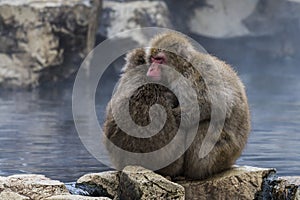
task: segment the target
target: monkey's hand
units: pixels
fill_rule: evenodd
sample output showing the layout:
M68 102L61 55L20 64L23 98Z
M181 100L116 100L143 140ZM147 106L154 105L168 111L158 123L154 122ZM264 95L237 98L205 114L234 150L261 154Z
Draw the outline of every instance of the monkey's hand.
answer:
M186 129L187 129L192 126L198 123L199 123L200 116L200 113L196 113L192 107L182 107L178 106L178 107L172 109L174 115L176 120L176 123Z

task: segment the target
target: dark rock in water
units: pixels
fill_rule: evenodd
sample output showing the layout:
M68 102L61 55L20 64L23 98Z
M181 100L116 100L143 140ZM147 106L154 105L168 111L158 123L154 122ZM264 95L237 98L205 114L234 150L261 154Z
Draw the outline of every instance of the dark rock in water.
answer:
M288 178L281 177L283 178L278 178L278 177L274 172L267 177L264 178L264 181L262 187L262 191L258 195L256 198L259 200L270 200L274 199L281 200L296 200L300 199L300 186L292 182L296 180L290 177ZM292 179L292 181L288 181L288 179Z
M81 189L81 188L76 186L76 183L66 183L66 185L65 183L66 187L71 194L74 195L79 195L88 196L92 196L92 194L88 192L89 191L85 189Z

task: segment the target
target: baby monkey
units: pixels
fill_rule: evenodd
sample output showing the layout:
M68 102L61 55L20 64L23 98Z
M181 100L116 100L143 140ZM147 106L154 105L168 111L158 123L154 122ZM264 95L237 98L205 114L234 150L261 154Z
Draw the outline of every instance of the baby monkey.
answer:
M125 158L114 150L114 145L124 150L136 153L146 153L155 151L164 147L174 138L181 127L184 134L179 138L183 141L173 146L159 156L166 159L173 156L174 152L181 152L181 156L169 165L156 171L162 175L174 177L181 176L191 179L203 179L230 168L241 154L246 144L250 129L250 117L246 94L242 82L229 65L208 54L197 51L187 38L181 34L173 32L168 32L156 36L150 42L150 48L135 49L127 54L126 61L121 78L114 97L107 106L107 115L104 125L105 143L111 158L112 163L120 170L128 164ZM150 137L136 137L125 132L118 124L113 114L113 109L121 114L126 104L121 100L125 98L129 101L129 110L130 118L123 119L124 124L132 120L139 126L146 126L153 122L149 113L153 105L158 104L163 106L166 114L165 123L158 133ZM213 148L203 156L198 156L206 137L212 135L219 131L219 136L214 143ZM191 87L196 94L196 99L184 88ZM154 112L152 116L160 121L164 119L160 114ZM135 89L137 81L145 81L145 84ZM194 129L197 133L191 142L189 137ZM192 101L196 102L200 112L195 111L195 105ZM148 134L147 130L139 133L144 136ZM218 127L222 117L224 117L222 126ZM130 96L122 95L134 90ZM180 102L180 98L184 103Z

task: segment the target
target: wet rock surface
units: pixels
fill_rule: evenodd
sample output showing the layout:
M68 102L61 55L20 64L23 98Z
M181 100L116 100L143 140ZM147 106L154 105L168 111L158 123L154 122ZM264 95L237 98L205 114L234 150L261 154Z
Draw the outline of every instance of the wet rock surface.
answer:
M67 78L77 70L80 65L81 61L87 53L88 45L89 40L94 40L90 36L94 36L96 31L91 28L91 18L97 18L98 12L94 14L93 4L86 0L66 1L37 1L31 0L23 1L19 0L15 1L0 0L0 57L1 61L0 68L0 86L10 88L23 88L34 87L46 82L55 82Z

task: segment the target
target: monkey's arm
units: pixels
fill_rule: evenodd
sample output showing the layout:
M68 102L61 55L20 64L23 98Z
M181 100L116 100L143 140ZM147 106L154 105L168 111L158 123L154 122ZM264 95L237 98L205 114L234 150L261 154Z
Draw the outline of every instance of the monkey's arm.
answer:
M195 107L195 103L190 100L192 98L185 98L185 102L183 106L179 104L179 103L176 97L177 102L172 104L173 105L172 110L173 113L175 117L177 124L183 123L182 124L183 128L188 128L202 121L205 121L210 120L211 116L211 104L207 99L205 93L202 91L198 91L197 96L197 104L198 108Z
M210 112L209 115L204 114L202 115L200 111L200 113L196 113L194 108L192 107L187 107L183 108L178 106L178 107L172 109L174 115L176 120L176 123L181 125L182 127L187 129L196 124L201 122L202 121L206 121L210 119Z

